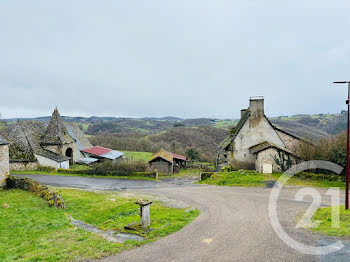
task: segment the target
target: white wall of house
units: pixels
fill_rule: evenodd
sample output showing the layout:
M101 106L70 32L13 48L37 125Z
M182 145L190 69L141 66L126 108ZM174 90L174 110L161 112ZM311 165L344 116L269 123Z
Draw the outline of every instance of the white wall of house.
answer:
M233 144L233 148L232 155L227 155L230 159L233 166L237 165L238 169L240 165L247 165L247 167L243 166L240 168L254 168L255 164L255 155L250 153L249 148L257 144L267 141L271 143L275 144L283 148L285 147L282 141L274 129L265 117L259 119L255 119L252 124L250 119L247 120L234 140Z
M8 145L0 145L0 187L4 186L7 178L9 174L9 150Z
M56 161L40 155L35 154L35 158L36 157L38 161L41 166L47 166L55 168L57 170L59 168L69 169L69 160L68 160L61 162Z

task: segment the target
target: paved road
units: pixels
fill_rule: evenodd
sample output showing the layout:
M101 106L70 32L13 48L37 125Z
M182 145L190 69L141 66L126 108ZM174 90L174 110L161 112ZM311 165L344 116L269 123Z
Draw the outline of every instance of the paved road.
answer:
M52 175L49 182L45 176L34 176L39 182L61 186L68 186L112 190L126 186L134 192L164 196L187 203L199 209L201 213L199 217L180 231L150 244L101 260L105 262L112 261L147 261L151 262L160 261L264 261L350 261L350 252L346 249L330 256L319 257L301 254L285 245L274 232L270 224L267 212L267 205L270 189L266 188L242 188L189 185L183 186L173 186L168 182L114 180L74 177L53 179ZM318 246L333 240L303 229L295 229L295 216L310 206L308 201L299 202L294 200L295 195L299 188L290 187L284 189L279 200L279 218L286 232L296 240L309 245ZM329 198L323 198L323 205L329 204ZM319 190L324 195L325 190Z

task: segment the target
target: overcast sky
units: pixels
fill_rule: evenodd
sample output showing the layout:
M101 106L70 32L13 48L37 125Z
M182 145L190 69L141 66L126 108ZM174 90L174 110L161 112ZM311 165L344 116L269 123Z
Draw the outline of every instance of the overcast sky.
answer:
M238 118L240 109L248 105L249 96L264 95L267 116L289 115L301 113L336 113L345 108L346 87L334 87L331 82L337 80L350 80L350 0L306 0L302 1L288 0L139 0L53 1L1 0L0 8L0 108L3 118L41 116L50 115L56 105L62 115L134 117L158 116Z

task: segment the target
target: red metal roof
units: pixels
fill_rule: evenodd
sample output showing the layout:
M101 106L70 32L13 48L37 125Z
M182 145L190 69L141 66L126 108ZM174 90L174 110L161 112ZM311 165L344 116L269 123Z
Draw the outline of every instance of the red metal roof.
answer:
M186 161L186 157L184 156L173 153L170 153L174 158Z
M98 146L95 146L87 149L81 150L84 152L99 156L107 153L113 150L102 147Z

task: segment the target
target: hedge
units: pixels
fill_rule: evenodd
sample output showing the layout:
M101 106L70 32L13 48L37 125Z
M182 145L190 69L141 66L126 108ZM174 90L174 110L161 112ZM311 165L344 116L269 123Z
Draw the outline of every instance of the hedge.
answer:
M49 206L53 206L58 207L64 209L65 207L64 201L60 195L56 193L51 191L48 187L40 184L40 183L29 178L21 178L13 176L9 176L6 181L6 189L20 189L28 191L33 193L44 199L48 202Z

